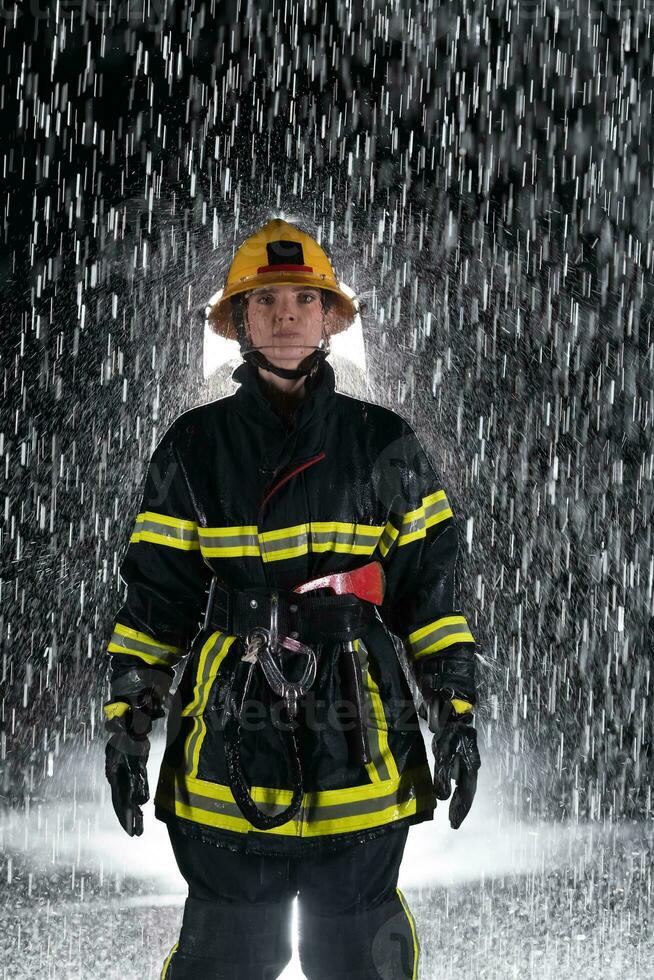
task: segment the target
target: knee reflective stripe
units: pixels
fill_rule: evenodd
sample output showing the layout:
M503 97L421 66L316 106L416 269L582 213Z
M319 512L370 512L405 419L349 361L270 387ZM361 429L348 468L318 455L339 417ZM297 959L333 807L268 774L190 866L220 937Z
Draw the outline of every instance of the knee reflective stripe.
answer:
M168 973L171 960L174 954L178 947L178 942L176 942L171 949L164 962L162 970L160 977L160 980L166 980Z
M418 966L420 949L417 936L417 932L414 918L409 908L405 898L399 888L395 888L410 926L413 943L413 949L414 953L413 962L413 972L411 980L417 980L418 970Z

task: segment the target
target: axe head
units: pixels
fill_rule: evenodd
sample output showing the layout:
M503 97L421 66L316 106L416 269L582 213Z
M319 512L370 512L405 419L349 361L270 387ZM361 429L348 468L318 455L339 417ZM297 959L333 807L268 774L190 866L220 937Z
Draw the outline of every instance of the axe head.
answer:
M385 575L380 562L374 561L352 571L335 573L315 578L296 587L293 591L297 593L305 593L324 588L330 590L334 595L352 594L363 600L379 606L383 601L385 590Z

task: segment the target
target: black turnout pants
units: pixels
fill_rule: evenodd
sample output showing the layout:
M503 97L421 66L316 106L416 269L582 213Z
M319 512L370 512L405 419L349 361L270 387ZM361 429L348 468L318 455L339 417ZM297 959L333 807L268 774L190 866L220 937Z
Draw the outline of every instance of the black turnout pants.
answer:
M418 946L415 925L404 896L396 887L408 830L402 827L373 840L348 845L337 851L290 858L240 854L186 837L169 825L169 833L177 864L189 887L180 937L166 959L161 977L166 980L276 980L291 959L291 912L293 900L298 895L299 931L299 957L307 980L417 980Z

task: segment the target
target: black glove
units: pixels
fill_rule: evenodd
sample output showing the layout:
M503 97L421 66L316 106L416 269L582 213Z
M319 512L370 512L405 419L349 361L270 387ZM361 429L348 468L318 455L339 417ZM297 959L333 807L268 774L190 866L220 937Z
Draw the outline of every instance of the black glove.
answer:
M163 717L165 713L162 707L161 691L154 686L139 690L132 690L143 677L136 672L131 672L129 677L121 678L112 683L112 699L104 704L105 729L111 736L105 748L105 773L111 787L112 805L121 825L129 836L140 836L143 831L143 815L140 808L149 798L147 767L150 745L148 737L154 719Z
M454 829L458 829L470 810L477 789L477 773L481 765L477 742L477 733L472 724L472 711L457 714L452 703L451 692L441 692L434 695L428 707L428 724L434 735L432 746L435 758L434 779L434 788L437 799L444 801L450 798L452 779L456 784L449 808L450 825Z
M476 792L478 771L481 765L472 713L475 701L475 655L473 650L462 649L453 654L441 654L427 660L422 664L418 680L425 702L421 715L427 720L430 730L434 735L432 746L435 759L434 788L437 799L444 801L451 797L451 779L456 784L449 808L450 825L454 829L458 829L470 810Z

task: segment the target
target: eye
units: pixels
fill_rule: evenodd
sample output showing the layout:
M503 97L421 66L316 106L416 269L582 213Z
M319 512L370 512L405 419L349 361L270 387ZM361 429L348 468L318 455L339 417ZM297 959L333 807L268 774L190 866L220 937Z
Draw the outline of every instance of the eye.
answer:
M310 303L311 302L312 302L317 298L315 294L311 293L301 293L303 294L299 294L304 300L308 299ZM304 304L307 305L309 304Z

